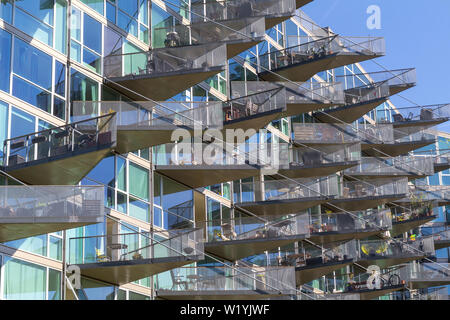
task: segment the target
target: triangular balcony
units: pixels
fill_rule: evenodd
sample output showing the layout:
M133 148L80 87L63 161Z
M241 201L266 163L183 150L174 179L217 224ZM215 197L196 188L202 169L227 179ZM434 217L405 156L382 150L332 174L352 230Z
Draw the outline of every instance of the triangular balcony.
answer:
M436 233L433 234L434 244L436 250L437 250L450 247L450 230L445 230L447 231L443 231Z
M227 59L227 48L225 44L219 46L215 43L210 44L186 46L180 47L171 47L154 49L147 52L141 52L109 55L104 58L104 84L137 101L149 98L155 101L164 101L197 84L225 70L223 65Z
M197 266L199 267L181 268L170 270L170 273L169 280L157 278L155 284L156 298L168 300L257 300L283 297L291 295L295 295L295 272L293 267L257 267L253 268L241 267L215 266Z
M432 221L438 217L433 214L433 209L436 205L436 201L424 201L417 199L419 200L408 205L398 206L394 205L390 208L393 214L392 230L390 232L393 237L415 229Z
M106 156L114 150L116 143L116 128L115 113L105 115L53 128L26 135L5 140L4 145L3 171L28 184L37 185L75 185L88 173Z
M286 90L286 103L287 107L285 112L280 116L283 117L294 116L324 108L332 107L338 105L344 104L344 97L341 83L322 83L318 82L314 83L300 83L296 84L287 82L280 82L276 83L263 81L249 81L245 82L237 81L231 81L231 89L232 95L246 95L255 93L284 87Z
M408 182L407 178L394 178L390 179L375 179L368 181L345 181L341 184L340 193L336 198L324 205L333 211L339 211L343 210L350 211L358 211L373 208L397 200L404 198L407 194Z
M410 186L408 196L394 202L403 205L413 205L419 203L428 203L432 202L434 207L435 206L439 207L442 206L450 205L450 186L441 186L419 185L414 186Z
M202 230L180 230L176 233L158 232L158 241L147 233L147 237L139 233L112 234L101 236L70 238L69 243L69 265L74 265L78 267L82 276L98 280L115 285L121 285L154 275L204 259Z
M339 150L347 148L348 145L352 145L360 142L360 138L356 129L353 129L351 125L328 123L293 123L294 139L294 145L301 146L307 146L313 148L332 147L332 150Z
M331 200L337 192L337 180L336 176L331 176L315 179L302 179L274 180L247 182L241 182L239 185L239 191L235 189L236 199L235 205L256 215L263 216L269 216L298 213L307 209L324 203Z
M343 37L336 35L325 37L288 36L288 47L284 49L263 54L259 56L259 62L260 66L259 77L264 80L269 81L286 81L286 79L297 82L305 82L319 72L347 65L372 59L383 56L385 51L383 38L361 38Z
M6 242L59 231L85 226L102 222L104 218L104 186L0 186L0 242Z
M402 268L399 270L402 278L406 280L408 288L412 290L429 288L434 287L450 285L450 263L411 263Z
M302 214L274 217L272 217L268 220L250 216L233 219L208 221L201 223L207 237L205 244L205 251L218 257L230 261L236 261L251 256L260 254L267 251L303 240L309 236L309 231L308 226L309 216L306 212ZM198 228L201 225L197 224Z

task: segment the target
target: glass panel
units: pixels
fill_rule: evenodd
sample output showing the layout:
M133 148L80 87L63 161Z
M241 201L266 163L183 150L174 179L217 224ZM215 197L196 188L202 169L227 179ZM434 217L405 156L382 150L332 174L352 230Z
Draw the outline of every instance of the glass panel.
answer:
M72 7L71 20L71 37L79 41L81 41L81 11L74 7Z
M0 74L0 90L4 91L9 92L10 71L11 49L11 35L7 32L0 29L0 70L3 70Z
M132 197L130 197L130 204L129 202L130 208L129 215L138 219L148 222L150 222L149 215L149 205L144 202L143 202Z
M49 257L56 260L61 261L62 259L62 239L51 236L50 235L49 241L50 245L49 246Z
M84 38L84 45L91 49L101 55L102 35L102 27L101 23L92 18L88 15L84 13L84 30L83 34Z
M127 190L126 185L126 160L120 157L116 157L117 161L117 188L121 190L125 191Z
M51 113L51 94L37 87L26 81L14 76L13 79L13 95L37 107L46 112Z
M98 12L102 15L103 15L104 11L104 0L82 0L82 2L86 4L93 9Z
M48 26L21 10L16 8L15 12L14 25L23 31L27 34L41 41L50 46L52 46L53 40L53 32L52 28Z
M12 14L12 7L11 3L5 1L1 1L0 6L0 18L11 24Z
M48 288L48 300L60 300L61 298L60 292L61 286L61 272L57 271L58 270L49 269Z
M46 296L46 268L9 257L5 257L3 285L3 294L5 299L16 300L45 300Z
M62 53L65 54L67 49L66 47L67 43L66 35L67 25L67 18L66 11L67 5L65 1L61 0L57 0L55 6L55 48Z
M149 171L135 164L130 162L129 168L130 172L129 173L130 189L130 193L143 199L148 200L149 196Z
M8 104L4 103L5 102L0 101L0 150L0 158L3 159L3 149L4 141L7 137L8 127Z

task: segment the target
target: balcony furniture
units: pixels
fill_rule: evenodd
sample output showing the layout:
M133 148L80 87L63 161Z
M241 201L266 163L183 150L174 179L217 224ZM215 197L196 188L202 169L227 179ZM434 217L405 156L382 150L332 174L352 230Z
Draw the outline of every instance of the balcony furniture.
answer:
M362 184L356 184L355 187L355 193L356 197L365 197L367 194L366 190L363 186Z
M343 190L343 198L349 198L350 194L350 188L346 187L344 187Z
M306 265L309 266L318 265L323 264L323 260L321 256L319 257L317 257L306 259Z
M166 34L166 38L164 41L165 47L168 48L172 47L176 47L180 46L180 38L179 34L175 31L171 31Z
M175 274L172 268L170 271L170 273L172 281L172 290L175 290L177 286L184 286L184 290L188 290L188 282L184 280L181 280L184 278L181 276L175 275Z
M108 257L108 256L103 253L102 252L101 250L96 248L95 250L96 252L96 261L99 262L108 262L112 260Z
M272 225L274 228L278 228L278 230L277 232L279 235L288 234L288 227L294 222L291 220L284 220L282 221Z
M52 148L51 151L51 156L55 156L62 155L68 152L69 150L69 145L65 144L67 145L57 146Z
M13 166L24 163L25 162L25 158L19 155L11 155L13 156L9 156L8 161L8 166Z
M227 241L233 240L236 239L237 235L232 226L230 223L225 223L221 225L222 231L221 236L222 240Z
M420 116L420 120L433 120L433 110L428 108L423 108L421 111Z
M126 260L126 256L127 254L126 250L128 249L128 245L119 243L112 243L107 246L108 248L109 249L119 253L120 260Z
M340 230L345 231L355 230L356 226L355 225L355 220L348 214L338 214L336 217L337 221L337 225L338 225Z
M302 154L302 160L305 166L310 166L322 164L323 160L323 155L321 152L315 151L309 151Z
M98 144L101 145L106 145L111 143L112 141L112 135L111 131L106 131L108 132L103 132L98 134Z

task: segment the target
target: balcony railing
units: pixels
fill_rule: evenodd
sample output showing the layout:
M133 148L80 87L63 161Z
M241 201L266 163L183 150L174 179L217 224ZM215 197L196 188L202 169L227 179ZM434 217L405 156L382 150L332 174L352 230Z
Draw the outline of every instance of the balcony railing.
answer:
M433 234L433 237L434 241L449 241L450 239L450 230L446 230L438 233Z
M205 0L207 1L200 0L191 3L191 22L200 22L206 20L205 15L209 20L219 21L245 18L250 17L263 17L278 14L283 15L292 14L296 9L296 0L260 0L256 1L252 0Z
M335 77L335 81L340 82L345 82L348 89L352 88L356 88L384 83L385 83L389 86L408 85L414 85L416 82L416 71L413 67L408 69L404 69L383 71L375 72L350 74L346 75L340 75Z
M102 223L104 216L104 186L0 186L0 223L18 223L22 222L33 223L83 222L88 220L93 223L95 222Z
M252 201L262 196L261 201L288 200L308 198L330 196L338 194L337 176L330 176L316 179L311 179L305 178L285 180L272 180L260 182L241 182L240 185L241 190L246 190L246 198L249 199L248 194L251 193ZM238 199L243 198L242 194ZM258 188L260 192L258 192L256 188Z
M404 267L399 270L402 278L408 281L446 281L450 283L450 263L410 263Z
M311 216L310 229L311 234L327 232L362 232L379 229L382 230L390 230L392 226L391 210L385 209L379 210L369 210L353 212L351 214L347 213L329 213Z
M248 17L240 18L242 21L237 21L229 26L226 24L210 22L208 26L200 22L200 19L193 14L192 19L197 22L189 25L185 25L177 21L175 25L159 27L155 27L153 33L155 39L160 39L155 48L166 47L175 47L215 43L240 40L248 41L259 37L263 37L265 33L265 18L254 18Z
M341 193L339 198L342 199L363 198L368 197L391 196L407 194L408 184L408 178L395 178L391 179L374 179L369 182L361 181L343 181Z
M423 293L418 292L415 294L411 293L410 300L450 300L449 298L448 289L447 287L443 287L436 290L431 291L433 292Z
M5 167L18 165L24 163L29 163L34 161L68 154L72 152L81 151L87 151L98 148L114 147L116 143L116 130L115 113L105 115L38 132L9 139L4 141L3 156L3 162Z
M422 185L416 181L417 186L409 186L409 196L406 198L398 201L405 200L414 204L419 204L429 202L450 201L450 186L436 186Z
M315 146L310 148L308 147L297 148L293 149L293 163L298 165L311 166L319 166L321 165L337 163L353 161L359 161L361 158L361 145L357 143L353 144L346 144L339 146Z
M114 101L102 101L90 102L76 101L72 103L72 120L82 119L101 114L116 112L116 120L117 126L127 127L128 130L134 128L137 130L152 127L177 126L190 129L206 127L215 128L221 128L223 124L222 106L222 102L173 102L169 101L156 103L148 101L136 102Z
M167 232L161 232L153 231L152 235L149 233L131 233L115 234L86 237L77 237L69 239L69 264L80 264L110 262L127 261L176 257L186 257L201 261L204 257L203 231L199 229L192 230L171 230L171 237L167 238ZM161 239L155 242L155 238Z
M450 118L450 104L442 104L438 105L420 106L413 107L395 108L395 110L384 110L384 117L379 117L379 122L392 123L396 124L407 123L413 121L427 121Z
M391 257L402 257L409 256L413 257L417 256L432 255L434 254L434 243L432 238L428 237L429 238L421 238L414 241L404 241L398 240L394 241L388 240L358 240L358 255L363 260L374 258Z
M282 87L245 95L241 95L237 94L233 95L233 99L224 103L223 109L225 116L225 121L244 120L249 117L256 116L275 110L286 110L286 90Z
M303 214L282 216L278 217L272 217L268 220L254 217L243 217L232 219L213 220L204 222L196 223L196 226L206 230L206 242L219 242L237 240L259 240L264 239L271 240L282 237L300 236L309 237L309 228L307 227L309 219L308 213Z
M153 76L164 73L189 71L195 69L201 69L217 67L223 65L227 59L227 54L226 45L217 46L217 44L206 44L204 45L196 45L180 47L154 49L147 52L142 52L122 54L112 54L104 58L104 76L110 78L145 75L143 76Z
M158 291L168 291L174 294L178 292L192 292L192 295L199 291L219 291L225 295L228 291L237 292L253 291L257 290L262 294L261 290L286 294L295 294L295 272L294 268L284 267L247 268L243 267L200 267L193 267L179 268L169 271L170 276L158 277L154 287Z
M389 89L389 85L386 83L373 83L375 84L370 83L370 84L362 86L344 90L345 100L345 105L352 105L359 104L376 100L389 97L390 93Z
M404 205L397 207L390 208L392 213L394 222L403 222L418 219L425 218L433 216L433 209L434 205L432 201L425 201L417 199L417 201L412 201L411 205Z
M360 164L351 168L345 169L344 174L349 175L402 175L424 175L429 176L434 174L433 157L409 156L402 156L400 157L391 158L367 157L363 157Z
M355 38L343 37L335 35L330 37L311 39L311 37L296 36L294 37L288 37L288 48L264 54L259 56L259 62L262 68L262 73L266 70L274 70L285 67L309 62L332 55L341 54L348 54L366 56L384 55L384 38Z
M356 143L360 141L357 132L349 125L317 123L293 123L294 139L300 143L337 144L352 143Z
M231 81L231 90L232 96L240 96L253 94L258 92L276 89L282 87L286 88L286 104L306 104L310 103L327 104L344 104L344 95L341 83L315 82L298 83L280 82L278 83L262 81L249 81L245 82L241 81Z

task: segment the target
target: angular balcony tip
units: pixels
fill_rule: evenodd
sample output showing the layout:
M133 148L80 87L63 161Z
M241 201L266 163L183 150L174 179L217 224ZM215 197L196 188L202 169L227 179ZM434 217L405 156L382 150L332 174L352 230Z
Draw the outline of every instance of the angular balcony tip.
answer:
M450 230L446 230L435 234L433 234L434 244L436 250L437 250L450 247Z
M325 178L311 179L270 180L269 181L241 182L238 190L244 190L244 192L237 191L237 200L235 203L236 207L249 211L256 215L263 216L268 216L288 214L293 214L332 200L337 192L337 180L336 176L323 177ZM250 190L251 196L250 200L248 196Z
M288 48L264 54L260 56L260 68L259 77L264 80L269 81L284 81L287 79L298 82L305 82L319 72L383 56L385 51L383 38L359 38L343 37L336 35L325 37L312 37L298 36L288 37Z
M394 178L390 179L374 179L369 182L363 181L344 181L342 185L342 189L340 193L336 198L324 205L332 211L339 211L343 210L350 211L357 211L369 209L397 200L404 198L408 191L408 182L407 178Z
M263 0L259 1L243 0L230 0L224 1L209 0L207 1L195 1L191 3L191 16L192 22L200 22L206 20L210 21L211 20L222 23L228 20L244 19L250 17L265 17L265 30L269 29L293 16L297 7L296 0Z
M192 230L181 230L167 238L167 234L160 233L165 237L157 242L151 237L144 239L140 233L115 234L102 236L71 238L69 242L69 251L82 245L83 255L72 254L69 259L69 264L79 267L81 275L90 278L119 286L131 282L199 261L204 260L203 239L202 230L196 229ZM139 237L146 245L139 246Z
M382 274L378 288L374 280L372 289L368 287L367 282L369 274L360 274L357 278L353 278L348 281L347 287L342 295L354 295L356 294L360 296L360 300L372 300L385 295L389 294L393 292L402 290L406 288L405 281L401 281L404 279L395 274L393 278L388 274Z
M286 110L286 92L283 87L279 87L244 95L236 91L232 91L233 95L232 99L224 103L223 111L225 115L223 126L225 130L229 129L242 130L245 132L248 130L253 130L257 131L263 128L274 120L281 117Z
M280 116L283 117L294 116L324 108L344 104L344 99L342 85L341 83L300 83L296 84L287 82L279 82L277 83L261 81L249 81L245 82L239 81L231 81L231 91L233 96L237 95L241 96L285 87L286 97L286 111Z
M215 42L211 44L161 48L152 50L148 52L141 52L125 54L112 54L104 58L104 66L105 84L137 101L147 98L157 101L164 101L193 86L225 70L223 65L227 59L227 48L225 44L218 46Z
M391 158L383 157L362 157L360 164L351 168L344 170L344 175L355 177L359 179L366 180L396 177L405 177L411 180L434 175L434 162L432 157L428 156L402 156Z
M383 269L413 261L422 259L428 256L433 256L435 253L434 243L432 238L421 238L414 241L405 241L397 240L393 241L387 240L358 240L359 255L356 262L363 267L366 268L372 265L376 265Z
M400 274L402 278L406 280L408 287L413 290L422 289L433 287L443 286L450 285L450 264L446 263L410 263L400 270Z
M181 268L170 270L171 284L167 281L158 281L155 290L157 299L176 300L255 300L277 298L291 295L295 295L295 272L293 267L258 267L254 268L236 267L199 267Z
M332 108L322 111L316 112L312 115L323 123L336 123L340 122L351 123L357 120L374 109L381 104L385 102L389 99L389 87L387 83L377 83L371 84L370 84L350 89L344 91L346 105L343 106Z
M306 145L292 149L292 161L287 164L281 163L278 172L281 174L289 178L306 178L328 176L340 171L353 167L359 164L360 155L361 153L360 144L356 143L354 144L348 144L331 146L329 145L310 147ZM296 144L294 141L294 147Z
M447 186L435 186L419 185L411 186L409 192L408 196L398 200L394 202L402 205L423 204L435 207L450 205L450 188Z
M115 113L109 114L25 135L9 139L4 141L3 170L17 179L31 185L75 185L87 174L106 156L115 148L117 139Z
M424 202L420 201L422 202L417 202L405 207L406 206L399 207L395 206L391 209L393 212L393 218L392 229L390 232L393 237L412 230L428 223L436 219L438 217L433 214L433 202Z
M104 186L0 186L0 242L6 242L30 237L75 228L103 222L104 217Z
M436 173L444 171L450 169L450 155L440 155L438 156L434 156L434 172Z
M194 130L199 130L203 132L208 129L222 129L223 125L222 102L157 102L143 101L139 102L109 101L77 102L72 102L72 110L71 119L76 121L90 117L91 114L103 114L111 112L116 112L117 142L115 149L118 153L123 154L163 144L172 143L180 137L174 135L175 130L182 129L189 131L193 136Z
M299 254L291 254L286 257L290 263L295 265L296 281L297 286L299 286L310 282L323 276L352 264L357 253L356 243L354 240L343 244L330 244L322 248L309 247L303 248Z
M309 240L317 244L325 244L337 242L348 241L354 239L362 239L377 235L389 230L392 228L392 221L390 209L382 209L380 210L371 210L348 213L344 212L322 214L318 216L313 216L310 225L310 235Z
M260 218L252 217L245 217L233 220L226 220L208 221L202 224L207 237L205 245L205 251L216 256L229 261L235 261L294 243L302 240L308 237L309 233L307 226L309 219L308 213L294 215L275 217L271 217L269 221Z
M296 8L298 9L314 1L315 0L296 0Z

